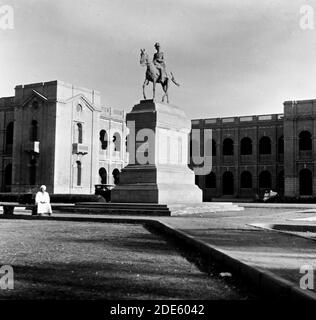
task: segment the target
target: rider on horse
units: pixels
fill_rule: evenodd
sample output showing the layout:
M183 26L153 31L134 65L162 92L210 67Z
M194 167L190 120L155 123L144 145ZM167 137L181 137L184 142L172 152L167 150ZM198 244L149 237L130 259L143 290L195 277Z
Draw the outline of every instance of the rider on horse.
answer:
M157 42L154 46L157 52L154 54L153 58L153 62L155 66L158 70L159 72L159 76L157 82L164 82L165 78L168 78L168 76L164 59L164 53L160 51L160 44Z
M164 102L164 99L167 98L167 103L169 103L168 92L170 81L176 85L179 86L179 85L176 81L172 72L167 72L163 52L160 51L160 44L156 42L155 47L157 51L153 57L153 62L149 61L148 55L145 51L145 49L141 49L140 58L140 64L146 67L145 79L143 85L143 96L146 101L145 87L151 82L153 83L153 99L155 99L155 92L156 84L159 83L161 84L164 92L164 94L162 98L162 102Z

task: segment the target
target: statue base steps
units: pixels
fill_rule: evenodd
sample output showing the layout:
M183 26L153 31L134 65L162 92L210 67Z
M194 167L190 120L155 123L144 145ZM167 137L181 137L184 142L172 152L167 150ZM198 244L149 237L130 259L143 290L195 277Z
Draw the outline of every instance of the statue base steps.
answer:
M68 206L67 205L58 207L58 210L63 212L88 214L117 215L144 216L176 216L187 215L210 214L218 212L237 211L242 211L244 208L232 203L225 202L215 203L197 203L189 204L185 203L181 204L180 203L172 204L160 204L138 203L90 203L87 202L83 203L77 203L76 205Z

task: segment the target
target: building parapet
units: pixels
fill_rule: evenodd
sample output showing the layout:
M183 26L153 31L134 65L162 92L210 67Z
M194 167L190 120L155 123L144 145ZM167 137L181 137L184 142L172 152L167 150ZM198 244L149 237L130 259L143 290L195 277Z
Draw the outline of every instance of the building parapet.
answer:
M193 119L191 123L192 123L193 126L214 125L223 125L227 124L227 125L243 123L248 122L261 122L259 123L266 121L283 121L284 115L285 114L268 114L264 115L257 115L245 116L229 117L219 118L197 119Z
M14 106L14 96L12 97L4 97L0 98L0 107L10 107Z
M300 103L300 104L309 103L316 103L316 99L307 99L303 100L288 100L283 103L285 104L294 106Z
M123 110L118 109L111 107L102 107L101 110L101 117L105 118L109 118L118 120L122 120L125 121L125 111Z
M286 119L305 118L310 118L315 119L316 117L316 101L314 98L313 100L309 99L311 100L285 101L284 104L284 112Z

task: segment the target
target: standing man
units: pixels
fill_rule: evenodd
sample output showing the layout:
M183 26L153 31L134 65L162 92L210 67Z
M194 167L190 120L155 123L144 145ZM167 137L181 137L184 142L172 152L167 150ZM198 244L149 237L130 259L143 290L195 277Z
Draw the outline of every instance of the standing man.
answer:
M46 193L46 186L44 185L42 185L36 195L35 199L35 203L37 207L37 214L40 215L47 215L51 216L52 212L52 210L50 202L50 197L48 193L47 191Z

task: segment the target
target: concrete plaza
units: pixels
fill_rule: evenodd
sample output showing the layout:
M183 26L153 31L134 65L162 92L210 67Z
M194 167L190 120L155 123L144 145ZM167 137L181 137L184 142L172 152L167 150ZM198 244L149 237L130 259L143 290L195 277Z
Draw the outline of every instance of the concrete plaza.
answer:
M276 224L290 224L297 225L299 220L294 219L304 219L298 224L312 225L316 223L311 217L316 216L316 207L310 205L303 209L304 205L270 205L252 208L253 204L249 204L244 211L234 212L226 212L176 217L146 217L82 214L56 212L52 218L41 217L37 218L31 217L28 213L20 211L12 218L23 219L38 219L42 220L51 219L56 220L106 222L143 224L148 225L148 221L157 222L175 232L181 233L186 238L208 247L230 258L232 262L223 261L222 272L231 271L232 264L240 263L251 269L244 272L243 277L250 278L254 276L254 269L260 273L261 285L265 285L265 277L269 278L266 282L271 284L271 280L284 285L284 290L295 290L295 296L305 295L315 299L315 292L299 289L299 282L303 274L300 273L300 268L307 264L313 267L316 263L315 242L312 238L305 238L297 235L260 228L254 226L259 224L269 226ZM274 290L272 285L268 285L267 291ZM232 273L234 278L234 270Z

